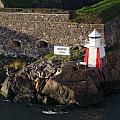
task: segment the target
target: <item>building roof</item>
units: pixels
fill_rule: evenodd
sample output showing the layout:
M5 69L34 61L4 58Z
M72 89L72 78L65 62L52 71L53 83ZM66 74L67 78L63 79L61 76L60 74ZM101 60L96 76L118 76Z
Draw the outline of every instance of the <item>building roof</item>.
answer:
M100 33L95 30L97 29L95 29L87 36L92 37L101 37L101 34Z

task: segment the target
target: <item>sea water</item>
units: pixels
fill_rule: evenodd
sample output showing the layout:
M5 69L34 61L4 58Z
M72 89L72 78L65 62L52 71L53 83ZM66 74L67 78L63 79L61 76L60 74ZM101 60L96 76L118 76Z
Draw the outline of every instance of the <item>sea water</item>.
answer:
M37 105L31 104L27 105L21 104L11 103L7 101L1 102L0 103L0 120L120 120L120 94L116 94L116 95L107 96L105 99L105 102L98 105L90 106L83 108L66 108L67 114L60 114L50 115L42 113L42 111L47 109L49 107L53 108L52 107L52 106ZM58 109L58 106L57 107Z

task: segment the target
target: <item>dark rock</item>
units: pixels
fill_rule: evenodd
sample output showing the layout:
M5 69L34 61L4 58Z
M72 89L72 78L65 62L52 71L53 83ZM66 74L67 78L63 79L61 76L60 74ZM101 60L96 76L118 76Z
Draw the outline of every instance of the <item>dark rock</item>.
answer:
M113 67L113 69L109 71L110 79L110 81L120 81L120 77L119 72L115 69Z
M28 103L26 104L31 103L36 103L36 98L34 94L28 93L23 93L19 94L16 96L15 97L13 100L14 102L21 103Z
M65 73L61 73L61 74L52 78L53 80L57 82L57 84L61 84L61 86L67 86L67 88L71 88L74 92L74 97L80 106L81 105L86 105L93 104L103 101L103 92L100 88L100 82L99 82L101 78L99 78L97 74L98 74L98 71L95 69L90 68L90 69L85 70L81 70L75 71L74 70L69 73L69 70L68 72L66 71ZM49 89L48 96L49 94L51 95L52 93L49 93L50 91ZM61 96L58 92L57 95ZM55 95L54 93L53 95Z
M42 93L47 95L51 97L49 98L52 98L58 101L59 103L64 104L77 104L77 102L75 98L74 90L69 88L68 86L64 86L60 84L55 81L51 80L48 80L42 92Z
M98 90L97 86L95 85L94 81L90 80L89 81L85 80L87 81L82 81L77 84L77 89L75 91L76 97L79 104L79 105L84 106L92 104L95 104L103 101L104 100L103 97L103 92Z
M10 81L9 82L9 78L7 78L2 85L1 90L1 91L5 97L11 100L15 97L15 95L12 89L12 85Z
M29 77L25 76L21 76L23 75L19 76L15 76L13 80L14 84L13 82L15 88L19 91L16 92L20 93L34 93L36 91L35 88L35 87L32 81L27 78ZM15 92L17 91L13 91Z
M5 93L7 97L10 96L12 97L12 99L18 95L20 94L20 100L22 96L22 95L30 93L30 94L34 94L36 93L40 94L42 91L46 83L46 79L47 80L52 77L56 73L57 69L57 64L55 67L55 63L54 63L51 61L45 61L41 63L37 62L28 66L29 67L24 68L18 72L19 73L13 74L14 73L9 74L9 76L5 81L2 86L2 89L1 89L3 93ZM41 101L44 102L49 100L50 101L51 101L50 97L45 97L45 99ZM12 90L12 94L11 92ZM14 96L13 94L14 92Z
M23 76L23 78L19 76L14 76L16 75L11 74L4 82L2 86L1 90L9 100L10 97L11 101L17 94L22 93L34 93L36 91L34 86L35 85L31 83L33 82L28 79L24 77L26 76Z
M64 72L71 73L73 71L77 71L78 69L78 65L77 67L76 62L70 61L72 62L67 62L61 65L62 71Z
M108 57L108 64L102 68L98 69L94 68L86 68L86 70L83 66L79 66L74 62L69 62L63 63L61 66L61 63L57 61L51 61L51 60L40 62L36 62L28 66L17 73L15 74L10 74L10 75L5 81L2 86L1 91L6 94L5 95L11 99L15 99L13 100L17 102L22 102L22 100L26 103L30 103L34 101L39 103L52 104L56 103L65 104L78 104L84 106L97 103L103 101L103 97L106 93L110 93L115 90L120 89L120 72L119 68L120 64L119 59L120 61L119 53L116 58L116 56L114 52L112 57L112 52ZM113 61L114 63L111 62Z
M6 71L2 68L0 68L0 84L4 82L4 81L7 76L6 75Z
M36 97L37 97L37 101L38 103L51 104L58 104L59 102L57 100L53 99L46 95L41 93L42 94L37 94Z

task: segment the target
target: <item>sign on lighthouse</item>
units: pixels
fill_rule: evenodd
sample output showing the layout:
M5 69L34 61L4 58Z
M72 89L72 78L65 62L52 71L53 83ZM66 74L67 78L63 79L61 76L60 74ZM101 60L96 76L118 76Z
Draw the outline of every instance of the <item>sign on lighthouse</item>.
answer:
M86 49L86 53L84 58L84 62L89 66L87 67L94 67L99 68L105 65L105 48L104 50L105 45L102 43L101 38L101 34L99 33L94 29L93 32L88 35L89 37L89 41L87 41L87 43L85 45Z

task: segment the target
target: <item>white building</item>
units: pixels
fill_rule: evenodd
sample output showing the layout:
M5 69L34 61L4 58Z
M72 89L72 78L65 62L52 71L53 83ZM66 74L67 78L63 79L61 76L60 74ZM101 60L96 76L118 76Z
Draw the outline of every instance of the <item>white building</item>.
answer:
M104 48L105 46L102 42L101 38L101 34L99 33L94 29L93 32L88 35L89 37L89 41L87 41L85 45L86 49L86 54L84 58L84 63L85 61L89 68L90 67L94 67L99 68L103 66L104 66L105 62L105 58L104 60L105 56L105 48Z

